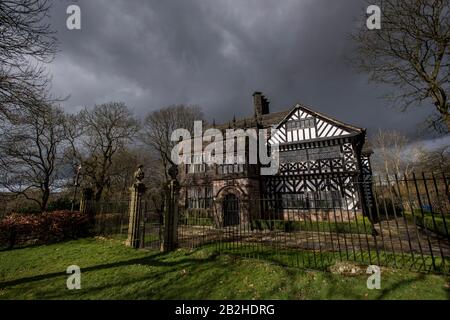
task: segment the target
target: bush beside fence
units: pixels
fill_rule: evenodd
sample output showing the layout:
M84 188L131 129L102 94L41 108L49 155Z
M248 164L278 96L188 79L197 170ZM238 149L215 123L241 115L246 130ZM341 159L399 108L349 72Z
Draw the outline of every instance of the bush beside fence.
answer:
M404 215L407 220L415 224L421 228L425 229L442 236L446 237L449 235L450 225L450 214L442 214L424 211L424 210L417 209L412 212L404 212Z
M251 230L257 230L261 231L265 230L290 232L301 231L326 232L345 233L353 233L372 234L372 226L368 218L362 217L357 219L357 222L353 221L344 222L324 221L300 221L278 220L255 219L250 222Z
M0 221L0 246L11 249L16 246L21 246L29 244L47 244L87 236L89 233L89 218L85 215L78 212L62 211L56 211L47 213L27 215L14 213L7 216Z

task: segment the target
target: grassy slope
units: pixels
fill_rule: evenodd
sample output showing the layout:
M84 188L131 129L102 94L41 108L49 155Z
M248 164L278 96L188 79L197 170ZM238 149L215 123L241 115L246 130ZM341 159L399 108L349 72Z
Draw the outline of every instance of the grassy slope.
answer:
M227 255L216 255L212 249L202 249L191 251L181 250L168 254L130 249L123 246L119 240L86 239L58 244L0 252L0 299L380 299L450 299L448 279L443 276L418 274L404 271L382 271L382 290L367 290L365 275L349 277L316 271L303 271L299 269L283 267L272 262L239 258ZM68 266L73 264L80 265L82 273L82 290L67 290L66 285L67 275L65 271Z

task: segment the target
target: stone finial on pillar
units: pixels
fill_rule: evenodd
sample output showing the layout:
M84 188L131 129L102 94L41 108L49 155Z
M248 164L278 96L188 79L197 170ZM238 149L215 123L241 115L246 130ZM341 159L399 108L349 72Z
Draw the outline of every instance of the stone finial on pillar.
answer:
M173 165L169 168L168 172L171 179L166 186L165 195L164 223L163 240L161 244L161 251L165 252L174 250L178 245L178 202L180 186L177 180L178 170L177 165Z
M130 189L131 192L129 208L129 220L128 237L125 245L132 247L137 248L143 247L143 242L140 236L141 225L142 219L142 198L146 190L146 186L142 181L144 177L143 165L139 165L137 170L134 174L135 181Z

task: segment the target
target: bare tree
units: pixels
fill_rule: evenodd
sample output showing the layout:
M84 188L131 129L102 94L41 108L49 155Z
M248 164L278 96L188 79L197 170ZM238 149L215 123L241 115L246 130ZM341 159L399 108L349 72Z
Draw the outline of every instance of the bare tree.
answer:
M362 70L369 73L372 81L394 85L398 88L395 93L388 95L405 110L411 105L429 101L433 103L438 115L427 120L437 130L450 132L449 98L450 34L450 0L416 0L412 1L396 0L379 0L369 3L379 5L382 14L380 30L368 30L365 26L353 37L357 45L356 65Z
M44 105L37 109L29 109L13 122L9 122L1 127L0 152L0 186L17 195L22 195L38 204L42 212L46 210L52 188L57 187L61 174L60 166L64 147L63 112L59 107Z
M109 174L108 185L106 189L105 196L106 198L117 197L117 199L122 199L128 194L128 190L134 181L133 174L140 163L138 159L139 159L139 155L137 151L127 147L122 148L124 149L118 151L112 158L112 163Z
M145 175L144 182L149 191L146 195L149 199L156 195L154 191L158 186L159 188L164 180L163 173L160 162L155 156L156 154L136 146L126 146L117 152L112 158L112 164L109 173L108 185L105 188L103 198L108 199L124 199L128 196L130 186L135 182L134 174L139 164L144 164L144 170L150 173Z
M77 162L82 164L82 170L84 178L88 180L95 187L95 200L101 200L104 189L111 183L113 163L114 158L119 151L124 150L127 143L131 142L139 130L139 122L134 118L132 113L124 103L116 102L104 103L106 104L97 105L92 109L85 109L76 116L70 116L66 123L66 135L71 146L71 152L68 154Z
M0 2L0 114L9 119L25 108L39 108L48 98L48 88L49 80L42 64L51 61L56 51L56 39L52 30L47 22L48 14L51 4L50 0L6 0Z
M164 173L164 180L168 181L168 174L167 170L172 163L171 158L171 152L175 144L171 139L172 132L176 129L183 128L193 132L194 121L203 121L203 114L199 106L172 105L172 106L166 107L148 114L144 121L143 132L141 135L141 140L159 155Z
M430 172L443 173L450 172L450 145L444 145L432 150L426 150L426 152L422 152L419 156L418 161L419 162L418 166L422 172Z
M372 158L374 173L392 177L396 174L398 176L407 175L411 173L421 153L421 146L417 144L412 144L407 137L396 131L379 130L377 134L371 139L371 144L374 150L374 154Z

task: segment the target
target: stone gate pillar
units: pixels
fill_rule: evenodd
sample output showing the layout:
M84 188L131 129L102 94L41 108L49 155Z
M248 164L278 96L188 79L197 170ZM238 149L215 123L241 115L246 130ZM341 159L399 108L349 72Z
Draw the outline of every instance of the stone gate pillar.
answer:
M143 240L140 233L141 228L142 216L142 198L146 190L146 186L142 181L144 177L143 167L144 166L140 165L134 175L136 181L130 189L131 193L129 207L129 221L128 236L126 242L127 246L135 248L139 248L143 246Z
M169 170L169 174L171 178L170 182L166 185L165 200L163 234L163 240L161 243L161 251L166 252L174 250L178 245L178 203L180 186L177 180L178 169L176 165L173 165Z

